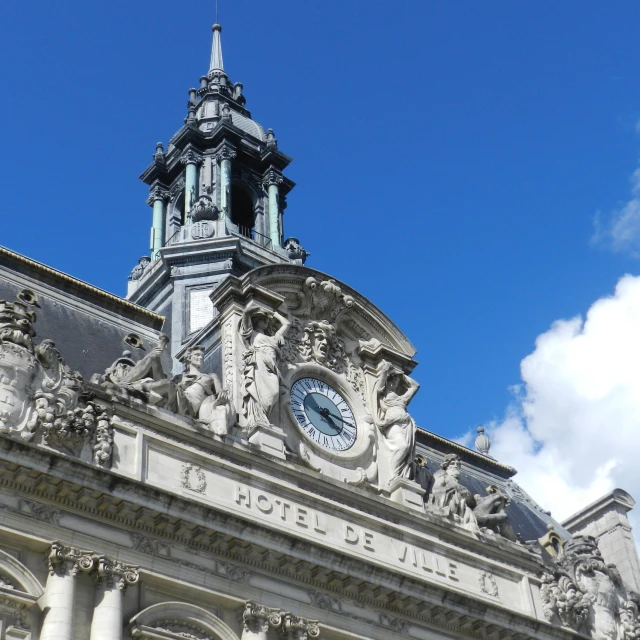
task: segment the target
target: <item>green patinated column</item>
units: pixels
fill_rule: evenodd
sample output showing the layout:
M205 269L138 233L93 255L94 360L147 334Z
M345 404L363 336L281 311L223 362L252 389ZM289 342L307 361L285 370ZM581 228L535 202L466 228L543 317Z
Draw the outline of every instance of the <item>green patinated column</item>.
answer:
M231 161L236 155L235 149L226 144L216 156L220 166L220 219L232 219L231 210L232 205L231 200L231 180L232 172Z
M192 150L188 150L181 158L182 163L185 164L185 211L184 224L189 224L190 220L190 214L193 204L197 199L197 166L202 163L202 158Z
M269 219L268 226L272 249L280 245L280 239L279 218L280 214L279 195L279 185L284 180L278 172L271 170L265 179L264 183L268 190L268 217Z
M153 212L152 225L150 237L150 256L152 261L159 259L159 251L163 244L164 238L165 216L166 210L165 206L168 195L166 191L157 186L152 191L147 202L153 207Z

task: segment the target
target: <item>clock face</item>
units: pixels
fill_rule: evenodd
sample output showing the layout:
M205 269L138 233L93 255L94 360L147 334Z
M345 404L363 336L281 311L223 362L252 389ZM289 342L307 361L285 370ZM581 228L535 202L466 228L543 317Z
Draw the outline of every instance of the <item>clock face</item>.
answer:
M291 388L290 396L293 413L301 428L318 444L327 449L337 451L344 451L352 447L356 440L357 429L355 419L349 406L343 396L325 382L312 378L303 378L296 381Z

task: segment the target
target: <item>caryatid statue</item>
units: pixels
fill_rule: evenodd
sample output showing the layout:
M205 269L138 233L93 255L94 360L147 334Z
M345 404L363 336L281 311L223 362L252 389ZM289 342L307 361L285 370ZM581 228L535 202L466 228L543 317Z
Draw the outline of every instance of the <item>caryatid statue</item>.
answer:
M411 465L414 456L416 424L407 411L407 407L419 388L419 384L390 363L385 361L373 390L375 413L374 422L383 434L390 454L391 480L398 477L411 480Z
M198 344L187 349L183 358L185 368L183 373L175 379L177 399L177 409L180 414L194 417L207 424L216 435L224 437L235 423L235 411L231 404L227 391L223 389L219 379L215 373L208 374L200 372L204 361L204 348Z
M280 378L277 366L277 359L280 348L284 343L284 337L290 325L289 320L277 312L267 312L251 302L244 311L239 330L245 346L243 356L242 411L248 429L270 425L269 416L278 399L280 384Z

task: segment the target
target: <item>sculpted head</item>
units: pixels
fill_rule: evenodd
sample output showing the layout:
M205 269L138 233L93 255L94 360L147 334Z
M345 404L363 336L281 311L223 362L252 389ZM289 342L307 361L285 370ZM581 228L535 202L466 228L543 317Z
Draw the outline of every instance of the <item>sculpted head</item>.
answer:
M36 352L39 359L44 366L50 366L56 361L58 354L57 350L55 348L55 343L49 339L44 339L36 348Z
M318 362L324 364L329 354L330 343L330 339L335 333L334 327L326 321L311 321L305 328L302 343L304 351Z
M441 469L449 476L457 480L459 478L461 470L461 461L459 456L455 454L448 454L444 459L441 465Z
M183 360L186 365L190 366L199 371L203 365L205 352L203 347L200 345L194 345L188 349L185 353Z
M252 314L251 319L254 330L260 333L267 334L271 323L271 315L265 311L259 310Z

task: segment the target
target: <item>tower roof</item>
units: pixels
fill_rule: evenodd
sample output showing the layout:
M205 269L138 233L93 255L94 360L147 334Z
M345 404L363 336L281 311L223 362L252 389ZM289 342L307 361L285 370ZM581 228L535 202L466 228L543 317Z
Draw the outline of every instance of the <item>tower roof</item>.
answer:
M224 68L221 44L221 35L222 28L220 24L217 23L212 26L213 35L211 56L209 74L212 74L217 71L221 71L224 72Z

